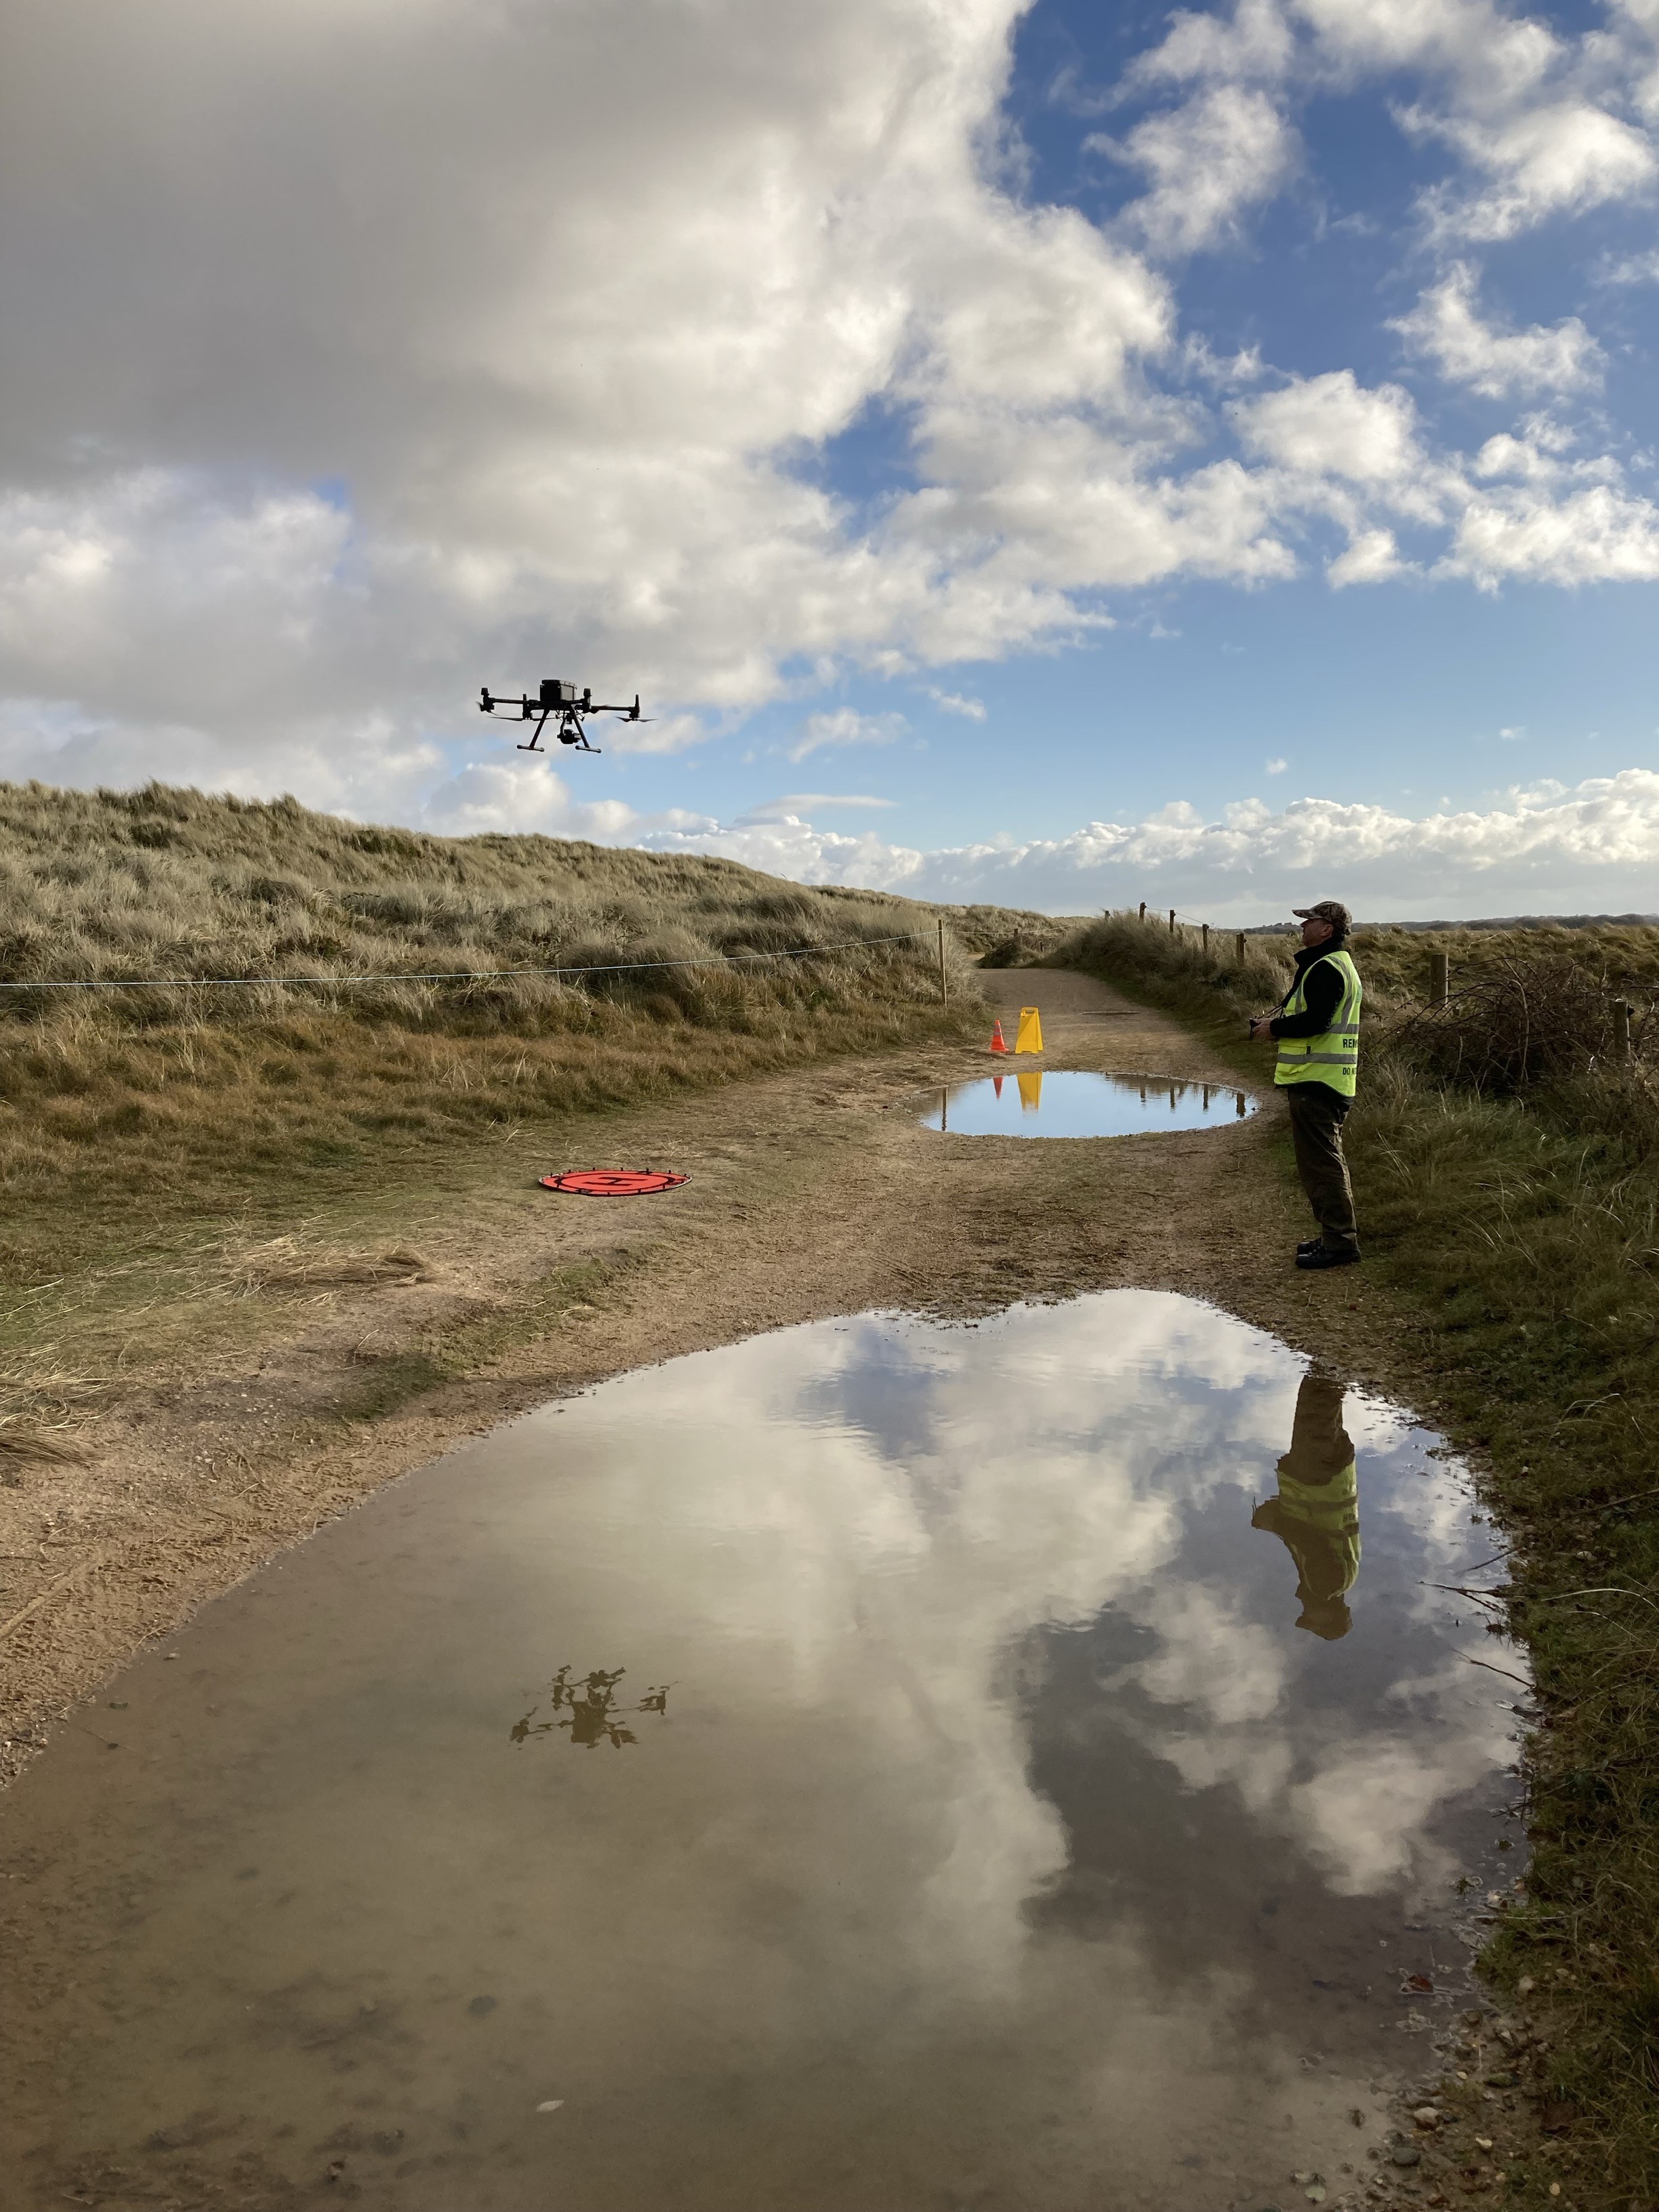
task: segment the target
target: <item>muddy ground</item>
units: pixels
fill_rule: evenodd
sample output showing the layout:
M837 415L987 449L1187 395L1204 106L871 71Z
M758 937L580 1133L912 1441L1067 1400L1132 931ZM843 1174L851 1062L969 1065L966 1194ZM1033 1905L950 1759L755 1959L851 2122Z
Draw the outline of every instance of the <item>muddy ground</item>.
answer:
M381 1237L356 1254L298 1246L227 1280L222 1297L244 1299L234 1351L203 1321L200 1356L171 1359L161 1378L115 1391L77 1436L77 1460L9 1463L0 1498L0 1778L15 1774L59 1718L148 1641L166 1637L198 1605L380 1484L507 1415L628 1369L787 1323L876 1306L957 1314L1129 1283L1197 1294L1337 1363L1353 1380L1412 1394L1411 1342L1364 1269L1310 1277L1290 1265L1307 1218L1269 1152L1281 1134L1263 1054L1263 1112L1231 1128L1085 1143L943 1136L919 1127L908 1103L924 1086L1024 1064L1237 1081L1178 1024L1081 975L1006 969L982 976L993 1011L1040 1006L1047 1048L1041 1062L994 1061L981 1048L933 1048L835 1063L567 1128L550 1150L532 1133L458 1167L442 1187L386 1194ZM681 1167L692 1181L665 1197L608 1201L549 1195L534 1181L548 1167L627 1164Z

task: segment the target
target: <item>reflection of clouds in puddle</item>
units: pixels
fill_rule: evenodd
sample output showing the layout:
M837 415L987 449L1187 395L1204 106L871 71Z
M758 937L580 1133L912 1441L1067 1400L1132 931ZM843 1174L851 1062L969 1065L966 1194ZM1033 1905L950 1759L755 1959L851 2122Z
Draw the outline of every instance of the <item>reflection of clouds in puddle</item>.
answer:
M1503 1726L1461 1726L1425 1713L1421 1725L1428 1738L1372 1733L1356 1745L1340 1734L1340 1721L1322 1740L1282 1712L1267 1716L1267 1726L1145 1737L1149 1748L1175 1768L1189 1791L1231 1785L1259 1827L1305 1854L1334 1895L1347 1897L1378 1893L1404 1884L1422 1892L1454 1865L1453 1854L1425 1832L1437 1808L1464 1798L1473 1784L1502 1769L1508 1742Z
M1198 1583L1152 1593L1143 1607L1130 1608L1133 1617L1158 1632L1164 1645L1158 1656L1123 1671L1152 1702L1187 1708L1188 1727L1195 1715L1222 1729L1270 1719L1283 1704L1289 1669L1280 1638L1267 1626L1246 1620L1234 1592Z
M1370 1688L1359 1709L1308 1698L1291 1599L1253 1619L1251 1499L1267 1495L1288 1441L1304 1363L1284 1346L1230 1317L1175 1296L1126 1291L1012 1313L971 1328L880 1316L761 1337L708 1363L682 1361L627 1382L626 1421L648 1420L678 1467L675 1485L642 1502L595 1494L599 1519L629 1526L629 1574L636 1587L677 1585L672 1610L701 1609L708 1638L776 1650L778 1694L792 1703L857 1713L860 1795L889 1797L884 1817L910 1832L916 1873L900 1948L989 1987L1014 1974L1026 1942L1022 1908L1066 1865L1066 1832L1028 1780L1026 1737L1007 1688L1006 1656L1042 1625L1086 1626L1109 1611L1146 1632L1149 1648L1105 1680L1122 1726L1194 1791L1231 1785L1272 1849L1291 1844L1344 1897L1423 1878L1444 1854L1424 1841L1425 1822L1504 1758L1503 1717L1450 1661ZM1347 1418L1361 1454L1361 1513L1375 1559L1456 1542L1465 1504L1453 1485L1412 1474L1428 1438L1396 1410L1353 1397ZM586 1419L607 1468L627 1465L612 1426L624 1406L599 1392ZM721 1690L724 1708L764 1699L770 1662ZM1195 1528L1240 1570L1182 1557ZM1391 1600L1429 1622L1420 1592L1395 1573ZM753 1413L750 1439L733 1448L732 1405ZM696 1573L684 1573L691 1540L703 1545ZM581 1440L562 1424L566 1454Z
M1427 1437L1395 1410L1349 1397L1343 1420L1359 1453L1359 1512L1372 1565L1373 1603L1385 1584L1389 1607L1421 1635L1413 1650L1396 1654L1397 1674L1374 1686L1369 1714L1346 1707L1308 1711L1279 1635L1241 1618L1240 1595L1230 1587L1194 1583L1130 1595L1121 1610L1162 1639L1158 1655L1122 1671L1151 1704L1178 1709L1173 1729L1141 1717L1129 1722L1139 1741L1175 1768L1189 1790L1231 1784L1258 1823L1304 1852L1337 1896L1361 1896L1408 1881L1419 1892L1446 1871L1451 1857L1427 1832L1439 1808L1466 1798L1474 1781L1501 1770L1510 1756L1510 1725L1500 1701L1471 1676L1464 1654L1469 1640L1449 1627L1445 1604L1430 1587L1433 1559L1461 1544L1468 1491L1454 1474L1438 1467L1432 1485L1419 1475ZM1401 1575L1401 1553L1411 1558L1412 1571Z
M1467 1507L1399 1414L1351 1399L1365 1543L1351 1635L1329 1644L1294 1627L1307 1560L1251 1524L1291 1440L1305 1363L1245 1325L1177 1297L1124 1291L958 1327L883 1316L791 1330L619 1379L472 1444L369 1503L191 1627L202 1672L157 1668L156 1759L131 1764L133 1798L70 1832L52 1880L73 1899L88 1858L125 1894L137 1863L167 1896L100 1956L112 2016L146 2026L100 2057L89 2130L217 2103L271 2141L293 2123L318 2142L380 2099L452 2159L460 2137L505 2145L553 2078L572 2118L534 2200L656 2203L1194 2201L1191 2156L1218 2203L1282 2169L1352 2155L1346 2110L1399 2044L1367 1996L1407 1882L1445 1870L1445 1835L1506 1754L1502 1687L1456 1659L1448 1601L1418 1603ZM250 1757L231 1762L191 1699L234 1684ZM222 1873L244 1861L295 1885L282 1912L254 1913ZM507 1745L503 1702L569 1660L540 1698ZM337 2012L359 2037L348 2069L322 2033ZM304 2034L270 2024L315 1984ZM472 2008L482 1987L498 1998L488 2042ZM1313 2045L1334 2056L1316 2081L1296 2063ZM428 2201L457 2202L451 2164ZM672 1723L647 1705L671 1681Z
M1422 1830L1438 1803L1467 1791L1472 1776L1491 1769L1481 1743L1460 1731L1430 1745L1385 1738L1329 1758L1315 1773L1288 1793L1289 1826L1337 1894L1350 1896L1372 1893L1411 1879L1421 1884L1428 1873L1420 1858L1426 1847L1438 1861L1443 1855L1423 1839Z

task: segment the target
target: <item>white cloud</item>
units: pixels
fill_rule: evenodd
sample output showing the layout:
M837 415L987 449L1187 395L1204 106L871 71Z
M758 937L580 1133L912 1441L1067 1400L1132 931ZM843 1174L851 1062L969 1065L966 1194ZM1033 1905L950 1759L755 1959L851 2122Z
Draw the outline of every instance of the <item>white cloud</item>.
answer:
M1514 793L1503 806L1413 818L1380 805L1305 797L1275 812L1256 799L1236 803L1214 819L1179 801L1134 825L1097 822L1057 840L994 841L929 853L794 824L647 835L639 840L653 849L709 851L803 881L853 884L952 901L983 901L1078 915L1146 900L1218 921L1248 922L1279 918L1310 896L1341 896L1371 920L1556 911L1659 910L1654 888L1659 861L1659 773L1632 769L1565 791L1555 784Z
M1137 58L1125 74L1129 86L1167 81L1278 81L1289 73L1294 55L1294 34L1282 9L1272 0L1239 0L1231 16L1180 9L1170 17L1170 28L1163 44Z
M1613 28L1568 40L1538 17L1510 13L1483 0L1242 0L1228 15L1178 11L1162 45L1139 56L1125 74L1125 88L1173 81L1261 97L1353 88L1368 81L1415 74L1419 95L1396 111L1404 128L1449 147L1462 167L1425 196L1423 210L1443 237L1506 239L1547 219L1644 194L1656 176L1655 155L1644 135L1620 112L1628 100L1647 119L1659 118L1659 45L1649 0L1614 0Z
M0 690L118 718L146 745L162 726L199 726L232 770L298 713L340 733L363 711L453 730L481 680L508 687L550 671L659 699L739 709L780 693L785 662L905 667L1002 652L1076 623L1071 590L1110 580L1109 526L1054 580L1047 532L1019 534L1019 500L1036 515L1056 439L1113 488L1146 561L1180 565L1191 536L1156 463L1185 420L1147 399L1142 372L1171 343L1172 306L1162 279L1070 208L1019 205L988 163L1020 0L853 0L832 11L735 0L720 18L626 0L599 12L475 9L465 0L251 16L200 0L159 0L140 24L117 0L92 0L76 24L44 14L10 58L0 177L32 304L0 331L8 410L0 450L0 567L12 618L0 646ZM867 535L797 464L873 400L896 403L915 425L925 486ZM695 738L684 720L618 743L660 750ZM982 451L995 453L1000 514L987 512Z
M1559 498L1525 484L1472 498L1459 520L1452 547L1440 565L1441 574L1468 577L1490 590L1510 578L1569 586L1611 578L1649 581L1659 579L1659 510L1651 503L1601 483Z
M0 649L12 691L69 696L137 717L185 708L218 714L247 705L258 714L292 713L305 699L294 678L331 617L337 576L349 556L349 520L314 492L218 494L202 478L150 466L57 490L0 492ZM373 697L361 693L352 704L368 708Z
M660 703L660 718L601 738L607 752L678 752L815 676L830 686L853 667L909 683L1107 624L1109 593L1186 576L1256 585L1296 574L1311 520L1334 520L1350 542L1327 570L1335 586L1402 572L1399 524L1441 533L1413 562L1424 578L1648 576L1652 516L1611 474L1557 466L1544 436L1522 425L1511 442L1540 459L1529 482L1437 453L1405 392L1340 369L1216 409L1220 390L1273 377L1253 352L1224 364L1182 337L1173 283L1151 259L1218 246L1297 173L1293 102L1313 89L1411 68L1422 76L1413 118L1457 167L1437 207L1443 227L1487 236L1649 189L1655 160L1615 84L1646 85L1653 40L1649 0L1620 0L1605 53L1473 0L1243 0L1230 15L1182 13L1125 82L1182 89L1117 143L1151 187L1109 233L1070 206L1027 204L1013 188L1001 106L1022 0L730 1L718 12L621 0L598 10L306 0L264 14L198 0L84 0L73 10L36 9L9 59L0 155L6 272L30 310L0 325L0 682L11 771L123 781L157 773L363 811L419 811L486 681L507 690L552 672ZM1480 320L1449 277L1407 320L1449 374L1484 389L1559 391L1589 383L1596 348L1579 321L1515 331ZM860 518L801 465L874 407L905 426L915 486ZM976 720L983 702L951 690L934 703Z
M1522 423L1519 434L1506 432L1495 434L1483 444L1469 465L1469 474L1480 480L1510 476L1542 485L1560 484L1580 474L1607 481L1609 465L1604 459L1570 465L1565 458L1575 441L1571 433L1547 416L1539 415ZM1613 480L1618 481L1617 469L1612 471Z
M909 726L903 714L890 712L867 715L849 708L817 713L806 718L794 743L786 748L787 757L797 763L819 750L860 745L885 746L898 743L908 732Z
M983 701L978 697L949 692L929 686L928 696L941 710L976 721L982 721L986 719L987 710Z
M1648 120L1659 119L1659 0L1608 0L1613 35L1607 40L1613 73L1628 88L1632 104Z
M1149 192L1125 210L1123 220L1160 257L1178 257L1213 247L1236 234L1241 215L1273 196L1296 165L1300 143L1270 97L1261 90L1224 83L1205 90L1176 109L1148 116L1119 142L1097 134L1085 143L1146 173L1152 182Z
M1314 32L1319 61L1351 83L1364 76L1418 68L1448 82L1454 94L1490 103L1516 101L1539 88L1562 55L1562 43L1544 22L1507 14L1487 0L1296 0L1296 13Z
M1659 507L1625 489L1618 464L1604 454L1568 460L1573 434L1543 415L1494 437L1466 465L1433 457L1423 449L1413 402L1399 386L1363 387L1347 369L1291 382L1277 392L1230 403L1243 448L1278 471L1278 482L1257 489L1265 503L1325 514L1345 525L1351 542L1326 569L1333 587L1376 582L1407 574L1435 579L1467 578L1488 591L1512 578L1570 587L1599 580L1649 580L1659 574ZM1428 568L1407 562L1378 511L1451 533L1439 558Z
M469 765L437 785L422 809L421 826L446 835L539 834L616 844L643 842L653 834L684 837L711 834L717 827L709 818L676 810L645 816L621 801L578 802L551 764L538 758L520 763L483 762Z
M1659 249L1639 253L1606 258L1597 267L1595 272L1596 282L1607 285L1626 286L1659 283Z
M1437 115L1420 107L1407 112L1405 119L1421 136L1438 136L1451 144L1486 182L1469 195L1456 188L1441 191L1429 202L1441 234L1480 241L1508 240L1554 216L1576 213L1647 193L1659 169L1653 149L1642 132L1595 103L1575 97L1523 107L1494 122L1473 115Z
M1375 527L1358 531L1343 552L1328 562L1326 572L1328 582L1335 588L1388 580L1406 572L1407 565L1401 559L1393 532L1384 527Z
M1284 757L1274 757L1267 759L1264 763L1264 772L1269 775L1277 775L1287 772L1289 763Z
M1477 273L1468 264L1454 264L1439 284L1425 292L1412 313L1389 325L1434 362L1449 380L1467 384L1486 397L1500 398L1512 392L1563 394L1595 386L1601 380L1602 352L1581 319L1575 315L1551 327L1534 325L1523 331L1505 332L1483 323L1476 309Z
M1409 394L1396 386L1362 388L1350 369L1293 381L1281 391L1230 404L1246 450L1310 477L1334 477L1361 483L1384 483L1414 473L1419 465L1414 407Z

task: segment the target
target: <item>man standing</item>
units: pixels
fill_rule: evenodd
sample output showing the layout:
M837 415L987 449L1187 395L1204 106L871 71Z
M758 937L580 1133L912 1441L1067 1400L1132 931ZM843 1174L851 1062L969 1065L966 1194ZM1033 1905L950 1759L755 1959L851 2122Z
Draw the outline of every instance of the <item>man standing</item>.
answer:
M1249 1024L1252 1039L1276 1039L1279 1049L1274 1080L1285 1094L1298 1172L1322 1234L1297 1248L1297 1267L1312 1270L1356 1263L1360 1260L1352 1188L1342 1147L1342 1127L1356 1091L1361 981L1345 945L1352 918L1345 904L1328 899L1295 912L1302 921L1303 950L1297 956L1294 975L1277 1016L1255 1018Z

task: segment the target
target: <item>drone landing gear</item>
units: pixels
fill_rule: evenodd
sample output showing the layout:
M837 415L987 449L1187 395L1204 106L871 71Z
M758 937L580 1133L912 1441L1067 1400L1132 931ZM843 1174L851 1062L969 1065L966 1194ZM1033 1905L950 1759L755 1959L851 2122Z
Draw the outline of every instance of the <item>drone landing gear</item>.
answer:
M556 734L560 743L598 756L603 750L592 746L587 740L579 716L574 710L567 708L561 712ZM544 750L539 741L555 709L550 708L540 714L530 739L518 744L516 750L540 753ZM520 719L531 719L527 714Z

